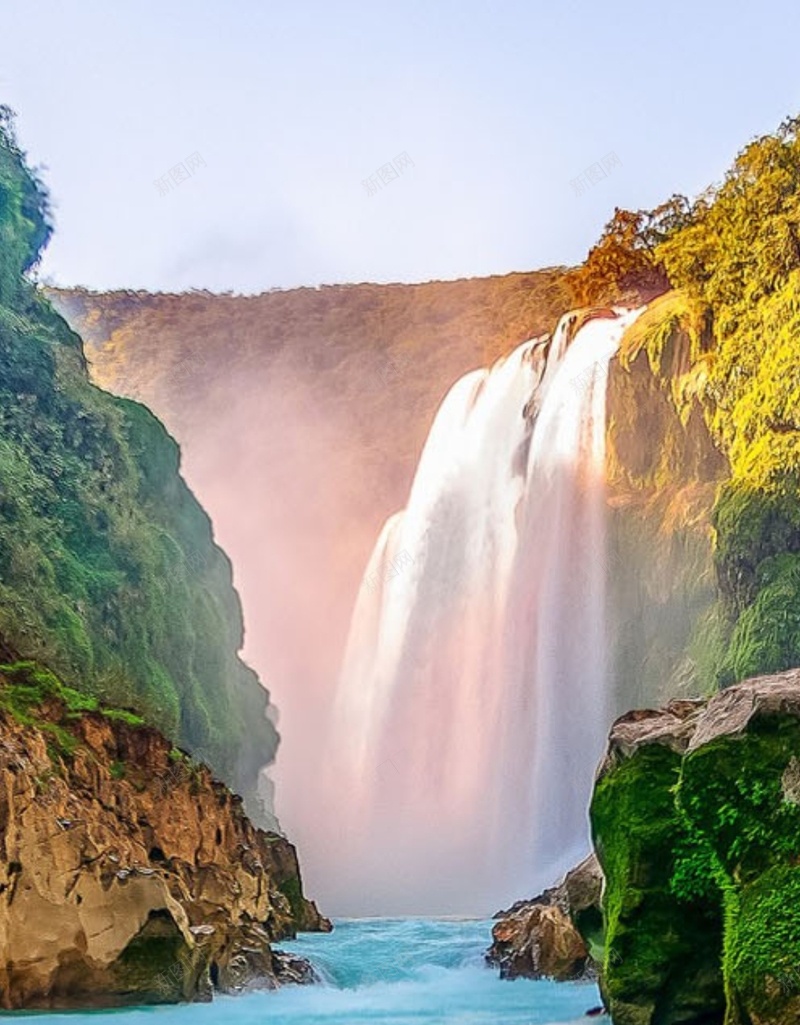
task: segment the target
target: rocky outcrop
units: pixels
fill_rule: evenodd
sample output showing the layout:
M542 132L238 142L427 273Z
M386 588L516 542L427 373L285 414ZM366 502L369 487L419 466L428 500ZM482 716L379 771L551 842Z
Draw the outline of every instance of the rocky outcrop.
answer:
M690 850L693 840L674 799L683 756L688 744L699 706L692 702L674 702L661 711L633 712L621 718L612 729L607 753L600 770L590 810L596 850L606 878L604 901L606 931L600 989L616 1025L650 1025L683 1022L721 1022L724 1005L721 965L722 943L722 918L718 893L679 893L674 885L680 852Z
M595 977L595 964L590 951L593 936L600 931L601 923L600 899L602 876L596 857L592 855L565 876L562 882L529 901L522 901L495 916L498 920L492 931L493 942L486 955L489 964L500 968L501 978L551 978L563 981Z
M134 716L108 709L74 710L82 699L44 671L25 663L0 669L0 994L4 1009L88 1007L209 999L214 991L237 992L250 987L272 987L283 981L308 981L311 971L306 963L272 949L271 942L294 935L297 929L330 929L330 925L304 897L294 848L281 836L256 829L243 813L241 799L171 745L157 730L137 724Z
M596 849L606 877L604 899L605 931L601 988L615 1025L788 1025L800 1020L800 789L800 669L750 680L720 692L706 702L674 702L661 711L631 713L612 727L607 753L599 772L591 810Z

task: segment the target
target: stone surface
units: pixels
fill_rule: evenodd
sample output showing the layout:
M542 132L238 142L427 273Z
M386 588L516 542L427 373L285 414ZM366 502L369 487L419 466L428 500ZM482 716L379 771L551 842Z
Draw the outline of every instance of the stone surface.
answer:
M303 896L295 850L285 838L256 829L244 815L240 800L204 768L174 755L167 740L155 730L112 721L101 713L85 713L70 726L78 745L72 755L53 753L52 735L0 712L0 994L3 1008L55 1008L109 1006L210 998L214 989L225 992L311 978L308 966L272 950L271 943L303 929L329 929L330 925Z
M573 980L594 976L594 966L588 943L577 927L576 922L582 922L587 936L600 924L600 897L602 877L596 858L592 855L565 876L561 883L529 901L522 901L496 916L498 920L492 931L493 942L486 956L488 964L499 967L502 978L551 978L559 980Z

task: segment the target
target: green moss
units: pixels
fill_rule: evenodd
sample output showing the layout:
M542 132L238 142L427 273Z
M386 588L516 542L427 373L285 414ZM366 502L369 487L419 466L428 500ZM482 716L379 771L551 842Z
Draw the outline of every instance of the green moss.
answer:
M800 726L796 720L782 716L760 717L742 737L726 737L706 745L686 758L681 778L680 804L696 830L711 842L728 876L742 882L761 874L779 856L800 855L800 807L783 799L782 776L792 756L800 754Z
M724 977L730 1007L743 1006L763 1020L779 1023L797 1020L787 1001L792 995L780 981L793 977L800 959L800 807L784 795L784 772L800 754L800 723L792 717L772 715L756 718L742 736L726 736L705 745L685 758L677 798L697 837L713 852L713 863L724 901L725 919Z
M64 684L54 673L33 661L26 660L0 666L0 707L22 723L53 731L47 718L54 714L54 706L61 710L59 716L62 722L79 720L85 713L99 711L104 716L115 721L121 721L131 726L144 725L145 719L126 710L104 707L95 696L81 692ZM44 711L44 705L48 708L47 717Z
M303 896L299 877L293 876L279 883L279 890L288 900L292 913L293 918L297 922L303 921L306 915L305 902Z
M703 1001L712 1009L723 1004L722 974L720 968L722 936L721 897L711 879L701 886L698 878L700 870L687 826L675 805L674 793L679 777L681 757L665 746L651 745L642 748L598 781L591 805L591 820L596 849L607 880L604 898L605 944L602 963L604 992L613 1012L623 1020L657 1006L662 1014L676 1013Z
M178 1002L186 998L185 980L191 973L191 958L183 938L171 922L152 915L142 930L125 948L112 969L121 990L131 992L132 1002L142 1002L143 995L150 995L152 999L168 1003Z
M52 736L52 740L48 747L50 754L51 760L56 761L62 757L72 758L79 745L79 741L69 730L58 724L50 722L41 722L36 724L41 731Z
M144 725L146 720L143 717L124 709L103 709L102 713L104 717L114 721L122 722L133 727Z
M40 708L46 701L55 700L61 704L68 713L79 715L87 711L96 710L99 706L97 699L65 685L50 671L31 661L20 661L9 665L0 665L0 706L23 723L30 723L32 710Z

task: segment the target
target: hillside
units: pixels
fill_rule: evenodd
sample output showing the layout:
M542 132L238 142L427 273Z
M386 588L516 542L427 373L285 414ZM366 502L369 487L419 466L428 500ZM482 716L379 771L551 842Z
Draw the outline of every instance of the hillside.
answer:
M214 542L210 520L180 475L180 452L159 421L143 406L102 392L90 382L81 341L26 277L50 235L47 198L16 144L8 110L0 109L0 517L0 649L41 661L73 687L119 706L135 709L174 741L202 756L224 780L245 796L251 813L263 822L271 819L271 809L263 805L262 767L274 757L278 736L267 716L268 696L254 673L239 659L243 628L240 602L232 586L230 561Z

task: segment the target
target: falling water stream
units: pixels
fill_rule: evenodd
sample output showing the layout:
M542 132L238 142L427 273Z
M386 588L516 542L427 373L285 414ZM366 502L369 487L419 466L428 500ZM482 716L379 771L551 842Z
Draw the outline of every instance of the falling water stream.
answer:
M526 342L489 370L473 371L455 384L441 405L420 460L406 509L388 520L374 550L357 599L330 734L337 739L326 760L330 797L338 815L337 865L343 866L327 902L345 913L484 913L551 882L587 848L586 810L593 774L610 720L606 583L604 474L607 364L638 310L564 316L553 336Z

